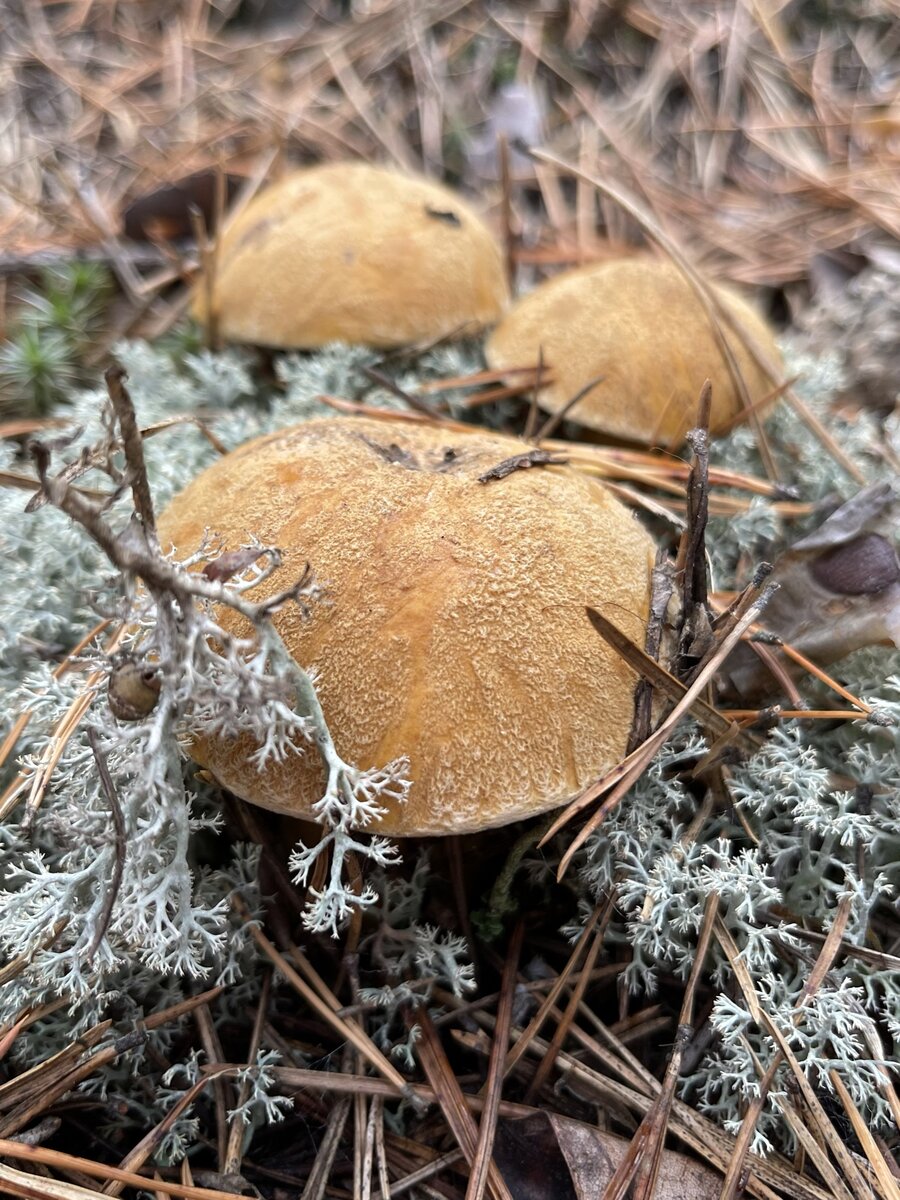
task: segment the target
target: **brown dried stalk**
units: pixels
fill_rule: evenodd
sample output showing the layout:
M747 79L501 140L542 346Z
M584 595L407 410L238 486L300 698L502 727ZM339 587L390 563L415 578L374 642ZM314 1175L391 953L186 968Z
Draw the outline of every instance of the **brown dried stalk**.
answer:
M691 972L682 1002L674 1046L668 1062L665 1077L653 1104L645 1115L633 1137L628 1152L607 1187L604 1200L622 1200L630 1186L633 1200L651 1200L654 1193L684 1052L694 1035L693 1012L696 993L711 939L719 898L716 893L709 893Z
M147 1190L151 1187L159 1193L182 1200L234 1200L233 1194L211 1189L190 1186L148 1177L58 1151L30 1146L4 1138L0 1138L0 1154L3 1158L55 1167L60 1170L76 1171L88 1176L104 1180L117 1181L126 1186ZM44 1200L43 1196L38 1192L38 1200Z
M249 912L240 897L236 895L232 898L233 906L246 925L248 931L253 939L282 975L320 1017L335 1030L341 1040L351 1042L378 1072L405 1095L409 1086L400 1074L371 1041L353 1018L340 1018L332 1004L327 1003L300 976L292 966L251 919Z
M775 1055L759 1082L759 1094L752 1099L744 1116L729 1164L722 1192L722 1200L734 1200L738 1194L753 1133L777 1070L783 1059L784 1046ZM839 951L844 930L851 912L851 899L847 897L841 901L833 924L819 954L814 968L805 982L796 1007L799 1020L802 1009L819 988ZM758 1022L765 1018L753 984L730 938L723 935L724 926L719 925L717 936L729 960L750 1011ZM769 1032L774 1034L774 1027L769 1023Z
M420 1026L420 1039L417 1045L420 1062L447 1123L471 1168L476 1157L478 1141L478 1130L470 1113L463 1094L445 1054L427 1009L421 1007L407 1017L410 1022ZM513 1200L495 1164L491 1159L487 1168L487 1185L495 1200Z
M90 963L106 934L121 884L124 869L126 850L126 834L123 814L114 783L96 731L90 728L87 733L87 739L94 757L102 788L110 807L114 836L115 853L113 871L97 924L97 928L85 955L86 962Z
M540 843L545 844L559 829L596 799L609 791L608 797L581 829L563 856L558 871L558 878L562 878L577 851L648 766L685 716L743 633L758 616L764 607L769 595L768 589L761 592L757 583L747 589L749 602L746 610L715 648L699 665L694 679L682 698L650 737L616 767L577 796L555 821Z
M524 921L519 919L507 949L493 1041L484 1098L484 1107L479 1126L477 1144L465 1200L483 1200L488 1181L505 1073L504 1069L512 1018L518 964L524 937Z

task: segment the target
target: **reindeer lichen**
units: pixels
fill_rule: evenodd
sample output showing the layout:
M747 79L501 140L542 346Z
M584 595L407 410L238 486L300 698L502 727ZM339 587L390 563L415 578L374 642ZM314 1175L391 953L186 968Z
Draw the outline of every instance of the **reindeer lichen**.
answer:
M307 925L330 934L360 906L368 911L361 949L380 974L359 989L377 1042L410 1063L416 1036L398 1018L404 1001L430 1002L434 986L462 995L473 982L465 944L422 918L427 872L423 863L407 880L376 869L361 892L346 886L341 864L349 851L389 868L394 854L376 833L381 798L404 794L403 763L364 773L336 758L315 700L315 680L287 657L252 589L277 561L273 548L253 546L238 573L212 581L198 570L219 557L211 544L179 566L138 531L126 546L152 574L111 562L78 524L49 504L24 517L25 492L0 490L0 543L6 566L0 601L0 687L8 712L32 712L19 746L29 781L0 831L0 945L7 960L26 956L24 969L0 985L0 1022L44 1000L52 1009L13 1046L19 1062L30 1063L61 1047L115 1005L119 1027L217 980L228 983L218 1019L238 1016L258 993L257 949L229 903L234 892L258 915L257 849L216 835L221 819L208 787L185 759L184 744L194 734L248 732L257 740L257 760L321 752L330 776L319 814L326 836L294 851L293 869L302 884L325 878L308 892ZM896 918L900 880L900 653L880 648L859 651L835 668L844 684L876 709L875 720L780 724L755 754L725 767L729 802L703 808L702 789L682 782L710 745L687 723L583 848L571 885L582 908L614 895L618 913L606 933L607 943L631 950L625 979L632 992L654 992L666 976L688 976L709 891L719 895L718 916L769 1019L787 1039L811 1085L824 1095L836 1069L867 1122L877 1131L890 1119L882 1073L900 1041L900 975L889 953L872 953L873 933ZM243 352L198 352L176 362L161 349L137 343L119 348L145 426L193 418L145 439L144 453L153 495L161 504L226 448L326 410L318 397L325 392L384 405L401 402L363 370L375 362L371 352L343 346L277 360L275 386L260 387ZM721 941L714 939L704 974L719 994L681 1082L682 1093L734 1130L776 1047L770 1030L756 1021ZM740 588L759 562L817 523L818 513L789 524L761 498L738 519L713 518L709 533L716 588ZM97 619L97 610L127 621L132 632L118 652L148 667L160 696L142 720L121 720L108 711L105 691L117 663L105 652L106 630L83 651L81 667L55 680L51 669ZM857 487L786 405L767 422L776 457L802 500L833 506ZM891 475L874 419L835 414L827 407L842 378L837 361L794 357L787 368L806 372L801 393L871 481ZM152 1102L134 1086L135 1063L148 1065L147 1046L164 1055L174 1034L162 1027L83 1087L120 1101L143 1127L157 1119L192 1080L175 1076ZM95 670L90 714L63 750L29 829L21 827L27 788L55 744L57 726ZM478 366L476 349L457 345L394 364L391 377L405 391L440 375L462 375ZM782 1108L791 1071L781 1066L755 1134L755 1149L792 1144ZM844 950L802 1012L803 985L838 911L845 911ZM66 412L84 430L77 447L103 443L110 431L98 418L105 396L96 391L71 394ZM267 1059L248 1069L241 1118L274 1119ZM112 778L128 844L112 909L108 889L118 856L108 794L99 775L91 731ZM712 459L760 475L753 439L746 427L713 445ZM216 606L227 602L253 617L255 639L226 638L215 620ZM129 479L112 482L122 495L100 514L117 537L130 526ZM170 1161L184 1153L196 1133L189 1112L171 1129L162 1155ZM546 885L557 854L551 847L528 865L532 887ZM318 603L314 571L282 603ZM9 446L0 444L0 468L21 475L26 466ZM824 704L821 684L802 682L804 701ZM172 572L174 595L152 571ZM900 429L888 421L887 435L900 450ZM461 392L448 395L452 411L461 411ZM95 488L97 471L73 482Z

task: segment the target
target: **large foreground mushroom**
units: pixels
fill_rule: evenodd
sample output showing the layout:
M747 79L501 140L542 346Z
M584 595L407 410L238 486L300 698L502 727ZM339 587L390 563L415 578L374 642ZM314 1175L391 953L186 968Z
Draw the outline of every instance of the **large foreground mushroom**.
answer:
M453 335L471 334L498 320L509 298L501 254L491 232L460 196L437 183L361 163L340 163L299 170L259 194L226 230L218 250L212 286L212 308L216 330L224 339L276 348L314 348L336 340L388 349ZM201 320L206 317L206 285L200 282L193 309Z
M539 392L539 402L548 412L557 413L588 385L602 377L569 412L572 421L624 440L663 445L680 442L696 421L698 396L706 378L712 381L711 429L739 415L743 407L707 314L692 287L673 263L643 256L602 262L555 276L519 301L494 331L485 350L491 367L505 369L536 361L541 350L550 380ZM755 310L729 287L711 285L718 300L772 362L781 362L771 330ZM721 328L755 404L772 390L772 384L725 319Z
M409 757L412 786L407 803L392 805L378 832L409 836L466 833L510 822L560 805L623 755L632 719L635 675L592 629L585 606L599 608L634 640L643 643L653 551L651 539L629 512L598 483L565 466L520 468L482 482L492 469L532 447L499 434L372 420L319 419L256 440L219 460L176 498L160 523L160 537L186 554L197 547L207 527L236 549L252 534L284 551L284 566L265 584L269 595L300 575L308 559L330 597L307 618L287 607L274 619L293 656L317 673L319 697L340 755L361 767L382 766L402 753ZM284 813L306 816L322 792L321 765L314 751L258 773L248 759L253 747L245 740L199 740L192 754L226 786L247 801ZM223 610L221 624L236 632L240 618Z

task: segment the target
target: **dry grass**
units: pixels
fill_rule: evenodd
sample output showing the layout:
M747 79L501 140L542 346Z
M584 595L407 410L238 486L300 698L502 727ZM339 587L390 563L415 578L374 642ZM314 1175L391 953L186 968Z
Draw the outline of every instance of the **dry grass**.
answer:
M867 19L840 27L825 4L774 6L723 1L709 6L673 5L666 0L605 4L597 0L522 6L459 0L371 3L301 5L287 26L258 26L235 15L236 3L145 3L83 0L77 4L9 4L3 32L4 86L0 95L0 238L7 254L105 243L112 257L123 203L159 183L207 166L246 172L252 188L294 162L359 156L448 176L479 192L500 217L501 192L488 123L494 86L512 78L543 113L543 146L587 172L624 186L697 264L718 275L771 287L803 282L814 255L878 252L900 234L900 117L887 83L898 42L895 4L859 4ZM581 185L571 191L551 166L530 167L514 155L513 220L524 236L520 261L569 262L598 254L595 217L614 240L639 240L639 230L614 202ZM117 270L126 288L141 290L136 268L119 252ZM541 212L522 201L525 183L541 190ZM512 137L524 113L511 101L505 123Z

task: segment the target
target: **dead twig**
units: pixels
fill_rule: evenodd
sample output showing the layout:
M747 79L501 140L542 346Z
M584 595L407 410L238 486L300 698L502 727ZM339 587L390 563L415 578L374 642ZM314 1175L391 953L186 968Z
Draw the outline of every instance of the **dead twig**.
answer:
M711 939L719 898L717 893L711 892L707 899L691 972L682 1002L674 1046L668 1062L665 1076L654 1103L645 1115L632 1140L629 1151L607 1187L603 1200L622 1200L631 1185L633 1200L651 1200L655 1191L684 1051L694 1035L693 1012L696 994Z
M114 850L113 869L93 938L85 954L86 961L90 963L105 936L120 889L126 856L126 834L123 814L114 783L110 774L106 758L95 730L89 728L86 736L95 760L102 788L110 807L114 836Z
M760 594L758 582L747 589L748 595L755 595L733 628L699 666L696 676L682 698L647 741L598 781L581 792L564 810L544 836L540 844L544 845L561 828L579 812L608 791L609 796L581 829L563 856L558 871L558 879L562 877L578 849L620 800L660 750L741 636L762 610L769 597L770 588Z
M547 1052L541 1059L525 1094L526 1103L534 1102L553 1071L558 1054L565 1042L584 996L587 984L603 945L605 934L614 911L614 900L611 896L606 904L596 930L593 935L585 960L584 967L574 985L562 1018L558 1023Z
M653 658L641 649L599 611L588 608L587 613L593 627L647 683L676 702L686 694L688 688ZM733 732L733 724L703 698L696 698L691 707L691 713L704 727L718 737Z
M353 1101L350 1095L339 1096L329 1115L325 1131L320 1143L313 1168L308 1178L300 1200L320 1200L324 1197L332 1167L342 1139Z
M564 465L569 461L566 457L554 456L551 452L537 448L528 452L507 458L478 477L478 482L485 484L495 480L502 480L517 471L539 466L550 465Z
M467 1160L471 1170L477 1153L478 1131L467 1107L465 1098L444 1052L427 1008L422 1007L409 1014L408 1021L419 1026L421 1035L418 1044L419 1059L451 1131ZM487 1186L495 1200L513 1200L493 1160L489 1160L487 1167Z
M143 452L143 441L136 417L134 406L125 384L128 375L119 364L112 364L104 374L111 403L119 425L125 456L130 468L131 484L135 510L143 524L147 538L155 538L156 526L154 507Z
M665 615L674 589L674 572L664 548L660 547L657 551L656 560L651 577L650 602L645 640L644 657L656 663L660 652ZM642 671L635 692L634 717L625 752L630 753L649 736L651 726L654 683ZM592 610L588 610L589 619L593 621Z
M178 1200L234 1200L233 1193L175 1183L145 1176L55 1150L25 1145L7 1138L0 1138L0 1155L4 1158L54 1167L59 1170L79 1172L84 1175L105 1180L115 1180L126 1186L146 1191L152 1189L166 1196L174 1197ZM39 1200L44 1200L38 1193Z
M681 581L682 601L682 623L679 648L681 667L679 674L684 674L688 660L692 662L703 655L713 643L707 588L706 533L709 510L709 441L708 432L712 395L710 380L706 380L701 391L697 427L688 433L687 438L694 454L687 486L687 524L680 541L675 570Z
M779 1066L784 1058L784 1046L776 1053L758 1084L759 1092L750 1102L744 1115L723 1186L721 1200L734 1200L738 1194L753 1133ZM819 954L814 968L807 978L796 1006L798 1020L801 1016L803 1008L818 990L840 949L841 942L851 911L851 900L846 896L841 902L833 924ZM751 980L733 945L723 934L724 926L717 927L717 936L730 961L751 1013L760 1022L764 1015ZM770 1023L769 1031L774 1032Z
M337 1032L342 1040L351 1042L378 1072L405 1095L409 1086L400 1074L371 1041L352 1018L341 1018L337 1016L335 1007L325 1001L300 976L291 964L276 948L252 920L244 902L236 894L232 899L233 906L246 924L249 934L282 975L320 1017Z
M405 402L414 411L426 416L433 417L435 414L433 408L413 394L406 391L387 375L381 371L371 367L362 367L362 374L372 382L383 388Z
M247 1054L247 1064L249 1068L255 1065L261 1044L271 990L273 974L272 970L268 969L264 972ZM226 1176L239 1175L241 1171L242 1159L242 1148L246 1131L246 1125L240 1113L236 1113L231 1119L228 1134L222 1174ZM239 1089L235 1107L239 1110L246 1102L250 1093L250 1082L246 1079Z
M518 963L524 936L524 924L521 918L516 925L508 947L504 969L485 1094L485 1102L479 1126L477 1145L466 1194L466 1200L483 1200L491 1164L497 1121L505 1074L504 1065L511 1026Z
M606 375L599 375L590 380L555 413L551 415L537 431L534 435L534 440L538 445L544 440L550 436L580 401L589 393L604 382Z

